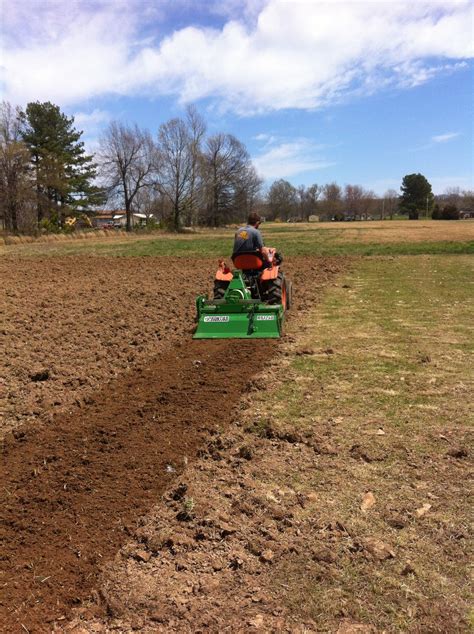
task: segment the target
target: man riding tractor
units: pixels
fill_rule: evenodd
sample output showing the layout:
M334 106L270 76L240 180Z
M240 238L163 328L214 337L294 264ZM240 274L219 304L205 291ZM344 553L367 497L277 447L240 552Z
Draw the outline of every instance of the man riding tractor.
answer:
M291 283L287 281L280 267L282 260L274 248L268 248L264 246L261 234L258 229L261 219L257 214L253 213L248 216L248 224L239 228L235 235L232 257L234 269L230 269L224 259L220 259L214 282L214 291L212 301L205 296L199 296L196 301L198 325L193 338L232 338L281 337L286 310L290 308L291 298Z
M283 260L275 249L265 247L259 227L261 223L261 218L255 211L248 216L247 225L240 227L235 234L233 251L231 258L236 268L241 269L248 284L254 299L261 299L270 304L285 304L285 308L289 308L289 297L283 273L278 269ZM224 295L232 276L224 261L220 260L214 286L214 299L221 299Z
M262 235L259 229L261 222L261 218L257 213L253 212L248 217L247 225L241 227L236 231L232 256L233 261L238 254L257 252L262 254L264 261L264 266L268 266L268 256L269 250L264 245ZM274 251L274 255L275 263L279 265L282 261L282 257Z

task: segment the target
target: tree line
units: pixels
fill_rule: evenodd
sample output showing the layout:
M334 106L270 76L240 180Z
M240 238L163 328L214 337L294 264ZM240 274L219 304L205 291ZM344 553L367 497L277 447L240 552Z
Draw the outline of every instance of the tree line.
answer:
M246 215L253 209L261 192L262 182L253 165L244 144L231 134L221 133L206 135L206 122L194 106L188 106L184 118L173 118L160 126L155 137L138 126L112 120L101 136L96 156L88 155L81 140L82 132L74 128L74 117L65 116L56 105L49 103L29 103L24 111L3 101L0 116L0 208L5 229L13 232L38 228L65 227L67 217L83 213L92 214L100 207L113 205L126 211L127 230L131 230L134 212L158 219L172 229L178 230L185 225L222 225Z
M132 229L134 213L141 213L174 230L199 225L217 226L241 221L254 209L268 220L301 221L316 217L322 220L355 220L373 218L393 218L396 213L405 213L411 218L431 215L436 218L456 217L452 208L474 209L474 193L451 189L442 197L434 197L430 183L422 174L405 175L402 182L400 195L390 188L382 198L359 185L347 185L343 188L335 182L296 187L284 179L275 180L265 192L245 145L231 134L223 133L208 135L206 122L194 106L188 106L183 117L173 118L159 126L156 136L138 126L112 120L103 132L95 155L87 153L81 137L83 133L74 127L74 117L67 117L56 104L32 102L23 110L4 101L0 108L0 214L5 229L12 232L59 229L67 227L67 219L82 214L92 215L103 207L125 209L127 231Z
M459 217L459 210L474 211L474 191L462 191L458 188L450 188L442 195L434 196L431 185L423 174L410 174L403 178L399 195L395 189L388 189L382 197L376 196L374 192L359 185L348 184L342 187L335 182L322 185L314 184L308 187L302 186L296 187L282 178L272 183L260 210L267 219L286 221L306 221L313 216L321 220L334 220L334 221L394 218L396 214L406 215L411 219L417 219L421 216L439 219L450 219Z

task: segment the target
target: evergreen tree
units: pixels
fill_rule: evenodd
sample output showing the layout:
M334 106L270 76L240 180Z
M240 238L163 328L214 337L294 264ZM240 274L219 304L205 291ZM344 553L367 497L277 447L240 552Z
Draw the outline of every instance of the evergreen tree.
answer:
M434 198L431 185L423 174L416 173L404 176L401 187L402 194L399 203L400 210L404 213L408 213L410 219L418 219L420 212L427 215L433 206Z
M90 207L101 203L103 199L100 189L93 184L97 167L93 161L93 157L86 154L83 142L79 140L83 133L74 128L74 117L68 117L60 111L59 107L49 102L36 102L27 104L26 111L21 113L23 140L31 152L37 197L37 214L38 224L44 218L56 219L61 226L66 216L72 214L79 208L86 212Z
M440 218L443 220L459 220L460 216L458 209L456 205L449 204L444 206L443 210L442 210Z

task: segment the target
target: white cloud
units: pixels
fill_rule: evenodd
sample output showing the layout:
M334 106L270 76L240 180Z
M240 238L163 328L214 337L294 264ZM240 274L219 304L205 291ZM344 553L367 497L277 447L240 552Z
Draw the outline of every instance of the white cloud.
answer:
M273 144L278 141L277 137L271 134L267 133L260 133L253 137L254 140L261 144L262 144L263 147L267 147Z
M463 61L473 55L471 2L465 0L420 2L350 1L272 0L242 4L242 19L229 19L221 29L190 26L177 30L163 38L163 11L153 11L150 3L101 0L66 3L53 0L40 5L18 1L5 28L5 58L2 77L5 95L9 100L22 104L31 99L49 99L63 106L81 103L90 98L105 95L175 95L182 103L212 97L225 108L244 114L291 108L314 109L346 98L351 95L368 94L391 87L408 88L428 81L438 73L454 71L463 66ZM235 16L237 2L229 0L224 8L228 15Z
M443 143L451 140L461 135L460 134L459 132L450 132L452 133L447 133L433 136L431 139L433 143Z
M95 154L99 149L99 137L104 125L108 123L112 118L110 113L106 111L98 109L95 109L91 112L78 112L74 113L74 128L83 132L83 136L82 139L85 145L86 152L89 154Z
M408 149L409 152L416 152L425 150L433 148L437 144L441 143L445 143L451 140L460 136L462 134L459 132L451 132L448 133L437 135L432 136L429 142L412 148Z
M274 138L273 136L267 133L260 133L252 137L256 140L262 142L267 142L273 140Z
M106 111L98 109L94 109L93 111L88 113L84 112L78 112L74 114L74 126L77 128L84 128L86 132L89 131L95 130L103 124L109 122L111 119L111 115Z
M318 171L336 164L327 160L317 155L323 146L315 145L304 139L300 139L292 142L281 142L272 146L264 152L256 156L252 156L252 161L259 174L266 180L277 178L290 178L300 174L312 171Z

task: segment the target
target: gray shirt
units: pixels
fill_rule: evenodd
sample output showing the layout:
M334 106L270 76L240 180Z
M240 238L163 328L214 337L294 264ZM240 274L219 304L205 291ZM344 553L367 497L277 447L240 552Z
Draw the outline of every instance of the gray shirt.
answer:
M255 251L261 249L263 246L263 240L260 231L251 225L246 225L238 229L235 235L233 254L251 251Z

